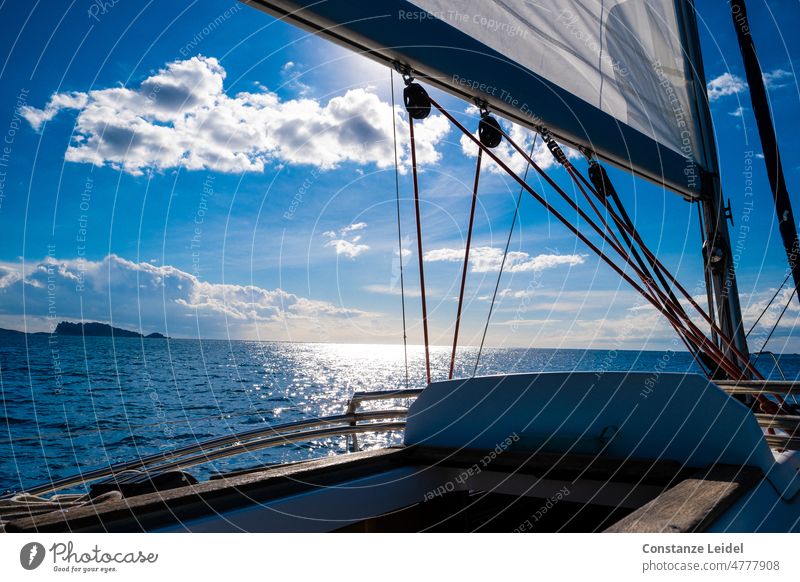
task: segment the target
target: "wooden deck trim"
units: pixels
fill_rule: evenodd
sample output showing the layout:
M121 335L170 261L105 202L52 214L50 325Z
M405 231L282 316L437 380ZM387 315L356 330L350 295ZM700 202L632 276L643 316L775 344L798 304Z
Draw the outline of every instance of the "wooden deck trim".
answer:
M185 487L18 519L6 524L7 532L78 532L85 531L136 532L172 526L205 515L238 509L252 503L265 503L279 498L405 466L471 467L476 464L483 470L508 472L548 479L613 481L663 487L666 491L607 530L637 532L702 531L763 477L759 469L722 466L698 473L696 469L688 469L673 461L630 460L586 455L566 455L551 453L530 453L507 450L498 454L483 466L482 461L490 451L471 449L447 449L415 446L363 452L295 463L246 472Z
M391 459L403 456L405 451L400 447L347 454L310 461L304 461L221 479L205 481L200 484L163 491L96 505L90 505L19 519L6 523L6 532L79 532L83 531L118 532L136 532L174 525L202 514L227 511L255 502L263 502L315 488L358 478L367 474L396 468L398 464Z
M614 533L668 533L703 532L723 513L752 488L763 476L762 472L757 468L717 465L701 472L689 479L684 480L604 531Z

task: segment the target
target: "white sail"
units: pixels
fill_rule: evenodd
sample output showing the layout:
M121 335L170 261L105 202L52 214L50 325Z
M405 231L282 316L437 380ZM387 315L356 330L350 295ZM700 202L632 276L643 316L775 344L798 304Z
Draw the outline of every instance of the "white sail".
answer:
M566 143L587 148L602 157L691 197L700 191L699 169L714 170L713 153L701 130L707 122L707 106L701 95L702 76L692 59L696 32L690 4L685 0L493 0L370 0L250 0L252 4L373 58L407 65L427 81L464 98L485 100L497 112L529 127L545 126Z

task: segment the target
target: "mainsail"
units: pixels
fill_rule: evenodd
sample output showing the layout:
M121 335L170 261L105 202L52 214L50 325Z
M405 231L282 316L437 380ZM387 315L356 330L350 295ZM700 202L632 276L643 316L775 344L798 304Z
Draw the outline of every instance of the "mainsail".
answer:
M715 156L702 131L708 119L702 79L692 61L696 32L693 12L684 0L548 0L544 2L525 0L369 0L251 0L247 3L377 60L411 67L417 77L470 101L478 99L503 116L533 129L546 128L563 142L586 149L611 162L692 198L700 195L702 170L716 172Z

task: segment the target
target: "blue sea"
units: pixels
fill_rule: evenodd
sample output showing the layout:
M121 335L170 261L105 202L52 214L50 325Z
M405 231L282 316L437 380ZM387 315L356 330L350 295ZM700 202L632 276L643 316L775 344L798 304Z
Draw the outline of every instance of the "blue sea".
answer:
M406 387L403 346L179 340L44 336L5 337L0 344L0 493L21 489L83 471L258 427L343 412L352 392ZM682 353L553 349L485 349L478 370L478 375L509 372L619 370L697 372L690 354ZM343 437L316 442L285 445L189 469L200 479L211 473L340 453L346 449ZM424 355L420 346L409 346L409 387L424 386ZM449 347L432 348L433 379L445 377L449 360ZM471 376L477 352L473 347L460 349L456 376ZM800 376L800 356L791 355L780 357L781 370L790 380ZM399 433L367 438L366 446L378 446L399 440ZM758 366L775 378L780 378L771 359L764 355Z

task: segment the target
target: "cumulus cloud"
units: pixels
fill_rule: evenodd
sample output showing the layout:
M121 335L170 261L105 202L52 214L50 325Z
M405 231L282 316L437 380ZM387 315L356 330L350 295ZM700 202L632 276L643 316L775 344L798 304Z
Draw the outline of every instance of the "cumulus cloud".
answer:
M335 248L337 255L343 255L352 259L366 251L370 248L367 244L357 244L361 237L355 237L350 241L342 239L329 241L325 246Z
M5 323L24 315L29 325L34 322L54 324L63 319L82 319L88 321L113 321L115 325L139 330L139 321L145 332L158 331L178 335L197 335L199 325L204 335L246 337L255 335L254 330L295 330L298 336L309 339L319 338L319 328L329 325L334 329L346 327L345 323L369 320L374 314L300 296L281 289L267 289L253 285L226 284L203 281L191 274L169 265L156 266L146 262L137 263L112 254L99 261L45 259L33 265L27 264L25 273L21 265L3 264L0 268L0 314Z
M585 255L570 254L566 255L556 254L543 254L532 256L527 253L519 251L510 251L506 257L505 270L512 272L537 272L565 265L573 266L585 263ZM502 264L503 250L491 247L475 247L470 250L470 258L471 272L477 273L497 272ZM428 262L464 262L464 249L443 248L427 251L424 255L424 260Z
M38 131L45 122L49 121L63 109L83 109L87 104L88 98L86 93L72 92L70 93L59 93L53 94L44 109L38 109L27 106L21 107L21 113L34 129Z
M283 82L283 87L291 89L297 92L299 95L304 96L311 92L311 87L306 84L301 80L304 72L304 68L293 61L288 61L283 66L280 71Z
M779 68L763 74L763 79L765 84L768 89L776 89L788 86L790 79L793 79L794 75L789 71Z
M723 97L741 93L747 89L747 85L743 79L728 72L726 72L710 81L707 86L709 100L713 102Z
M712 102L726 96L742 93L747 90L748 86L744 79L738 76L727 72L709 81L707 88L709 99ZM790 80L794 78L793 73L784 69L779 68L772 71L767 72L762 75L766 88L772 90L779 89L790 85ZM738 116L735 111L732 115L739 117L741 116L740 106Z
M363 222L358 222L360 223L355 223L348 226L342 229L340 233L345 234L365 229L368 225L367 223Z
M370 249L368 245L359 243L362 237L361 235L357 235L353 236L352 233L365 229L368 225L364 221L346 226L338 231L327 231L323 233L323 236L330 239L324 246L331 247L336 250L337 255L343 255L351 259L355 258Z
M382 168L394 164L392 120L397 124L398 153L403 169L409 162L407 121L400 107L394 108L368 89L353 89L324 103L308 98L285 100L261 86L259 92L241 92L232 97L224 91L225 69L216 58L200 56L172 62L134 88L119 87L79 92L53 94L43 109L25 106L20 112L36 131L64 110L77 110L74 137L65 154L67 161L110 166L135 175L152 170L160 171L180 167L192 170L208 169L223 172L261 172L270 163L307 164L331 170L344 163L374 164ZM440 115L434 115L416 125L417 155L421 164L433 164L441 158L436 145L449 131L449 123Z

